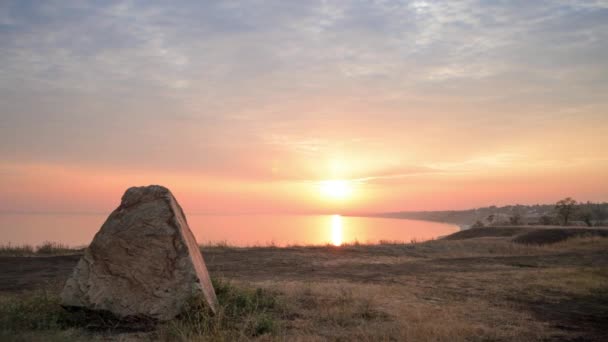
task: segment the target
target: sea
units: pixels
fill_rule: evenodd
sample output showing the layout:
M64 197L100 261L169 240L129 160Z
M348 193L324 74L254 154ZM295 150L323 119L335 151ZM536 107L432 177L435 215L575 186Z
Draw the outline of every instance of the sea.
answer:
M385 242L420 242L438 238L459 231L459 226L434 222L404 219L369 217L359 217L335 215L202 215L192 214L187 216L188 223L199 244L216 244L245 247L250 246L338 245L358 243L373 244ZM74 247L87 246L106 219L109 214L42 214L2 213L0 217L0 245L37 245L47 242L55 242Z

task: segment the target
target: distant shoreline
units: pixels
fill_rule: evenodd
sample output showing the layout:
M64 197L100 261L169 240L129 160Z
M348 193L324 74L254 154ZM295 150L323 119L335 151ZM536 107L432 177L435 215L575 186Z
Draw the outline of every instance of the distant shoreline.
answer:
M381 213L376 214L340 214L341 216L348 217L374 218L382 218L391 219L406 220L421 221L425 221L445 224L457 226L461 231L471 228L471 224L445 221L444 220L440 220L429 218L412 217L402 216L395 216L387 214Z

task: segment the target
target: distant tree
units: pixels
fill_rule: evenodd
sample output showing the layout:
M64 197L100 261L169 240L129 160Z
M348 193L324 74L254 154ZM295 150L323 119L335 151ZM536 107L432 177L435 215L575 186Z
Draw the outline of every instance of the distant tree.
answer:
M592 215L590 211L585 210L581 215L582 220L583 220L588 227L592 227L593 226Z
M587 204L580 203L577 210L578 217L585 222L586 225L590 227L593 226L593 218L594 220L592 209L593 204L590 202L585 203Z
M561 200L556 203L555 209L559 217L561 218L564 225L568 225L570 219L574 214L577 202L573 199L569 197Z
M596 224L600 226L604 224L604 223L608 218L608 203L595 203L591 204L590 209L592 213L592 217Z
M553 218L551 216L547 215L542 215L540 218L540 223L543 225L549 225L553 224Z
M479 220L477 220L472 226L472 228L483 228L484 226L483 222L482 222Z
M520 225L522 222L522 218L520 214L518 213L514 213L509 219L510 224L513 225Z
M495 215L494 214L490 214L486 219L489 223L490 224L492 224L495 218Z

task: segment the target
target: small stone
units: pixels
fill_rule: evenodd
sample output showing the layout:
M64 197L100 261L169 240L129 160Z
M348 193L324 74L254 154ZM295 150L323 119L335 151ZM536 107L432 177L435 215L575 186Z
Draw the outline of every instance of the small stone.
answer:
M111 213L78 263L61 294L62 306L108 311L120 318L133 317L144 317L164 321L172 319L181 313L191 299L202 295L211 310L215 312L217 299L204 261L198 245L188 225L184 213L174 197L167 188L156 185L144 187L132 187L126 191L118 208Z

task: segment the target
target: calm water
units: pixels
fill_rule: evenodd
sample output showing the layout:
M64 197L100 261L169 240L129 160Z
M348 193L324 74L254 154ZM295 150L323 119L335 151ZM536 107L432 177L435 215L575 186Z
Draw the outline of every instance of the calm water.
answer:
M300 216L286 215L237 215L233 216L187 215L188 222L199 243L207 243L226 242L232 245L244 246L274 244L282 246L292 244L332 244L336 245L357 241L364 243L376 243L381 240L400 241L409 242L413 239L420 241L431 239L458 231L458 227L453 225L424 221L378 218L348 217L337 215L304 215ZM88 245L108 215L40 214L1 214L0 219L0 244L39 244L45 241L54 241L75 246Z

